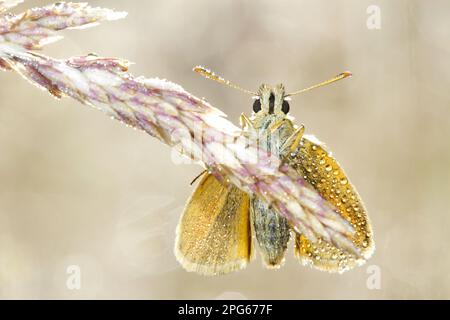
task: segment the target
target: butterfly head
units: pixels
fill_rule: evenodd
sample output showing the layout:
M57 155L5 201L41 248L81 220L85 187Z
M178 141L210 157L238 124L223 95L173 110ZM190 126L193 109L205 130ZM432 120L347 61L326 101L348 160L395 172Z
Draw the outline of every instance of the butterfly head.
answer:
M258 115L273 115L284 116L288 113L290 108L288 100L291 100L286 96L284 87L281 83L273 87L263 84L262 84L259 89L257 93L254 97L253 112Z
M230 81L225 79L208 69L201 66L197 66L193 70L207 78L226 85L233 88L251 95L254 97L253 110L256 118L270 117L271 118L279 118L286 117L290 110L289 101L291 96L306 92L312 89L318 88L348 77L352 75L351 73L347 71L339 74L327 80L312 86L290 93L286 93L283 85L279 84L273 87L263 84L259 88L257 92L250 91L239 86Z

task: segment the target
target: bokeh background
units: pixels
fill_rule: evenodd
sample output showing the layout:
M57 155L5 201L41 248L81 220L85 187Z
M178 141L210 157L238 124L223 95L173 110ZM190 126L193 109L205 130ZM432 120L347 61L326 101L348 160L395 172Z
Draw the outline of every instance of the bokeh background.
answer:
M285 266L277 271L264 270L259 257L244 271L220 277L204 277L186 272L178 266L172 251L176 223L193 188L189 183L201 170L199 166L175 163L171 150L153 138L127 128L68 98L58 101L12 73L0 73L0 297L5 299L24 298L84 298L207 299L211 298L358 299L450 298L449 211L450 183L450 71L450 4L447 0L421 1L408 0L274 1L181 1L103 1L89 3L130 12L126 19L102 24L96 28L64 32L65 39L44 49L45 54L61 58L93 52L103 55L123 57L137 63L130 68L134 74L170 79L221 109L236 123L241 112L250 113L252 101L249 96L206 80L191 72L193 65L202 64L249 89L255 89L262 83L284 83L289 92L323 80L344 70L352 70L354 78L293 98L290 113L312 133L327 143L365 200L374 228L377 247L374 257L364 266L341 275L323 273L300 265L289 248ZM81 290L69 290L66 285L69 265L81 266ZM381 29L367 29L368 5L378 5L381 11ZM381 289L372 291L367 287L368 267L373 265L381 271ZM44 5L48 1L28 1L13 11Z

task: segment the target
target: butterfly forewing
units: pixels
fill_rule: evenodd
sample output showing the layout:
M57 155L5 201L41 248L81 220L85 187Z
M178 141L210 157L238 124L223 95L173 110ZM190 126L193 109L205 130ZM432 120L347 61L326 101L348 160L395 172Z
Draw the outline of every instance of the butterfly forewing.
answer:
M331 243L321 240L314 243L303 235L296 234L295 249L296 256L300 259L303 264L311 265L319 269L334 272L342 272L362 263L371 256L374 250L374 244L372 231L365 207L360 197L343 170L324 145L313 136L304 135L296 152L284 155L289 158L289 162L320 194L326 200L336 208L340 215L346 219L356 230L351 240L360 251L360 257L340 249Z
M248 195L232 185L220 182L212 174L206 174L199 183L187 204L177 228L177 237L175 247L175 253L178 260L186 270L206 275L223 274L244 268L252 256L251 230L249 210L249 199Z

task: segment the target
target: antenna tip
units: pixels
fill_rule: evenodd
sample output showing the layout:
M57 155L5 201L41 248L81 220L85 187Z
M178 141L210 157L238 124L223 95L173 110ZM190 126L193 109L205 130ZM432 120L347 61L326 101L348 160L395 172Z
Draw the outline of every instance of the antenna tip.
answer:
M203 74L207 73L211 73L212 72L208 69L200 65L198 65L194 67L193 70L195 72Z
M353 75L352 72L349 71L345 71L340 74L340 76L344 77L342 78L351 77Z
M193 71L201 75L206 78L218 81L222 80L221 78L217 76L210 70L202 66L199 65L195 67L194 66Z

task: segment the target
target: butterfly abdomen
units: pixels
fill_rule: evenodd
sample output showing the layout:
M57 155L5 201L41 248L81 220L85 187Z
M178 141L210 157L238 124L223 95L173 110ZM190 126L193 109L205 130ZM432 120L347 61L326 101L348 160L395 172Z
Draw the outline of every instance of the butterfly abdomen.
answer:
M250 205L252 218L253 228L260 252L265 265L270 268L277 268L283 263L285 254L290 237L290 226L287 219L272 210L268 204L258 198L253 198ZM261 123L256 124L259 138L258 143L262 149L269 151L273 155L279 158L281 151L281 147L286 139L293 133L293 127L290 122L286 122L287 125L282 125L272 132L270 128L282 119L274 115L272 116L268 115Z
M278 214L269 208L267 204L257 198L251 200L251 211L254 231L263 260L266 266L274 268L278 267L283 263L285 254L290 237L290 227L287 219Z

